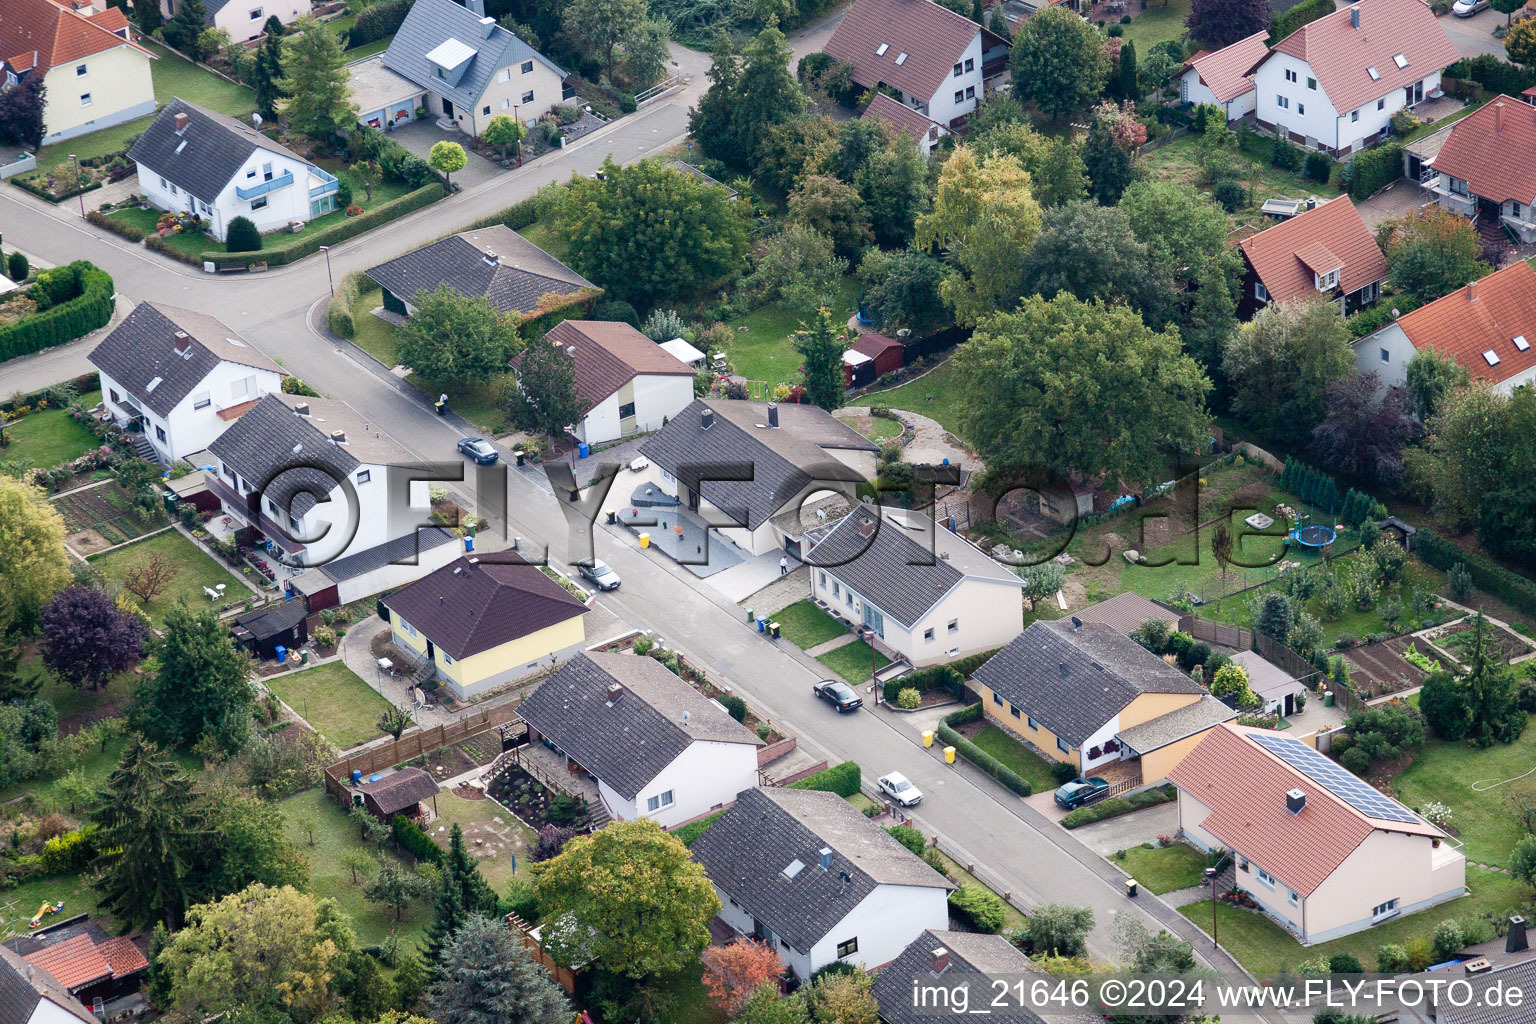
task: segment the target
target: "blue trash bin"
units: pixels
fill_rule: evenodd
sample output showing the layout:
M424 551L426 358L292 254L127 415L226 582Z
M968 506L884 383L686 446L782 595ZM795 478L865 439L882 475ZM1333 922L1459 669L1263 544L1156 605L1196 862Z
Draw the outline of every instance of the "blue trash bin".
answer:
M474 536L466 536L464 539L465 552L472 552L474 549Z
M758 616L756 619L756 624L758 632L762 633L766 632L767 619L763 616Z
M590 446L585 442L580 442L578 445L578 456L582 459L588 458L590 454Z
M286 662L287 649L286 646L278 645L275 649L276 660L280 663Z

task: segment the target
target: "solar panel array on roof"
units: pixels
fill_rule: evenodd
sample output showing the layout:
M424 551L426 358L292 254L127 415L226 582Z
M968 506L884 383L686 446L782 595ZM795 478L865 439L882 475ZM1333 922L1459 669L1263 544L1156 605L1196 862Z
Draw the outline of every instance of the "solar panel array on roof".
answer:
M1420 818L1401 804L1383 794L1306 744L1292 738L1272 735L1259 735L1252 738L1266 749L1367 816L1385 820L1418 823Z

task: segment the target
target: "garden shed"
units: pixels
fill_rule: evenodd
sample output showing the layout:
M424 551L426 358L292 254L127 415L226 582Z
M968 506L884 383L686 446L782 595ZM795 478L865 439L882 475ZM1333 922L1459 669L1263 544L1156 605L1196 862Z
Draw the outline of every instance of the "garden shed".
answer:
M276 647L282 646L290 652L308 641L307 610L304 600L290 599L275 606L247 613L236 618L231 633L238 646L262 659L276 659Z
M435 797L440 789L437 782L421 768L405 767L378 780L353 787L354 802L358 801L374 816L387 823L392 821L397 814L414 819L421 817L421 802Z
M900 370L904 364L903 346L900 342L877 333L865 333L856 338L844 355L845 385L850 388L866 385L883 376Z

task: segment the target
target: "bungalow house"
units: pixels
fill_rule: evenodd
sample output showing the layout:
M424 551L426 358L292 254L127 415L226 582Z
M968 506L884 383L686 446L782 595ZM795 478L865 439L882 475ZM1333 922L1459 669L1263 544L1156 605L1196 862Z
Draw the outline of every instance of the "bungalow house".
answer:
M1463 366L1471 377L1504 394L1536 378L1536 275L1528 263L1521 260L1408 313L1355 343L1357 370L1377 373L1384 388L1405 385L1408 366L1414 355L1431 349Z
M461 700L469 699L579 653L585 639L583 618L589 607L517 553L510 551L465 555L379 600L381 614L389 621L394 645L413 654Z
M1460 56L1431 10L1422 0L1362 0L1299 28L1279 42L1250 69L1256 88L1258 124L1306 147L1342 158L1388 137L1392 116L1442 94L1441 73Z
M44 974L82 1006L93 1004L98 999L105 1001L136 992L150 963L129 937L111 937L98 923L82 914L10 939L5 943L6 951L20 957L27 975ZM0 975L8 974L0 967ZM0 989L7 987L0 981Z
M1268 52L1267 31L1261 31L1216 51L1200 51L1188 60L1177 74L1180 102L1196 105L1207 104L1222 107L1229 123L1254 114L1257 102L1255 85L1251 70Z
M435 798L441 787L423 768L405 767L376 779L352 785L352 798L355 806L360 806L379 820L389 823L398 815L414 819L422 817L421 803Z
M1377 300L1387 272L1386 258L1348 195L1324 202L1308 201L1306 210L1238 243L1247 268L1239 308L1240 316L1249 317L1267 303L1321 296L1347 313Z
M888 125L896 135L905 135L925 159L931 156L933 150L940 140L950 134L949 129L909 104L903 103L882 92L877 92L862 114L861 118L878 120Z
M264 26L270 18L275 17L285 26L290 25L303 16L312 13L311 0L246 0L242 3L236 3L231 0L203 0L206 13L205 23L210 28L221 29L229 33L231 39L237 43L256 39L264 35ZM163 19L171 20L182 0L159 0Z
M544 341L564 350L573 363L576 390L583 416L571 429L576 440L592 444L610 442L633 434L656 431L693 402L693 383L696 371L626 322L564 320L546 333ZM515 371L521 364L521 352L509 362Z
M955 886L836 793L770 787L745 790L731 808L696 840L690 851L712 881L722 904L719 918L738 932L767 942L802 981L824 966L838 961L873 969L892 962L925 931L944 931L948 925L948 894Z
M263 395L281 392L283 369L235 335L235 331L211 316L146 301L135 307L89 354L88 359L98 370L105 409L117 424L143 433L136 435L139 452L166 465L204 450Z
M1409 146L1405 158L1408 175L1433 193L1437 204L1474 220L1481 227L1492 227L1496 237L1506 229L1525 244L1536 240L1536 111L1536 107L1503 94L1443 131Z
M142 195L159 209L200 216L212 236L223 241L233 218L244 216L263 234L335 211L340 182L333 175L256 130L254 126L175 98L165 107L127 154L137 163Z
M413 300L416 294L446 285L465 298L485 297L501 312L518 319L560 305L590 300L600 291L592 283L503 224L458 233L366 270L366 276L382 288L384 309L406 317L414 312Z
M1249 894L1266 913L1305 944L1328 941L1455 898L1465 893L1465 857L1438 827L1344 769L1306 743L1280 733L1226 724L1214 728L1168 776L1177 789L1180 833L1201 849L1225 848L1235 861L1235 884Z
M123 9L112 7L99 11L46 0L6 0L0 35L0 66L4 73L4 87L14 86L28 76L41 75L45 84L43 144L48 145L152 114L156 107L150 62L155 55L136 43Z
M1115 768L1144 784L1159 782L1216 725L1237 715L1188 676L1105 623L1035 622L976 671L972 681L988 718L1052 759L1073 765L1084 776Z
M518 712L529 725L531 740L543 742L576 763L596 780L601 799L611 817L618 820L650 819L669 829L730 805L758 783L758 751L764 745L755 734L656 659L625 653L587 653L578 655L560 667L519 706Z
M997 1002L999 984L1012 988L1022 977L1039 971L1032 961L1002 935L926 929L890 964L875 977L872 991L877 1003L882 1024L933 1024L950 1015L985 1012L984 1019L1016 1024L1045 1024L1031 1009L1019 1005L1005 1006ZM928 1003L914 997L914 983L928 990ZM943 1002L935 997L942 992Z
M1128 636L1150 619L1166 623L1172 630L1177 630L1180 617L1178 613L1130 591L1126 591L1076 612L1076 618L1085 623L1101 623L1111 627L1119 634Z
M852 65L852 80L868 90L883 87L892 91L897 102L916 110L942 127L951 128L957 120L974 111L986 90L986 82L1006 73L1008 42L964 16L928 0L855 0L825 45L824 53Z
M914 666L925 666L1000 647L1022 632L1022 579L969 542L919 513L897 508L875 508L861 503L848 515L820 533L804 558L810 567L813 599L837 615L871 629L884 647Z
M379 62L386 75L398 80L392 94L376 83L367 97L358 96L361 124L377 127L408 120L422 104L430 115L455 125L459 131L478 137L493 117L506 114L528 125L574 94L565 84L566 72L486 14L484 0L416 0Z
M857 485L875 477L877 446L826 411L810 405L706 399L696 400L666 426L640 443L640 451L651 464L646 470L655 489L681 505L695 517L729 524L718 531L726 540L754 556L782 549L798 558L805 540L798 516L780 514L797 511L805 500L832 490L851 496Z

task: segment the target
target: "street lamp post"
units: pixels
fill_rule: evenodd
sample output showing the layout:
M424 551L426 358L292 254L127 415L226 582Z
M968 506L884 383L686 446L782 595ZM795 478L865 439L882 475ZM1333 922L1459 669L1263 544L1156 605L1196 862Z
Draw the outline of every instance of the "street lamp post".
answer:
M1219 948L1219 939L1217 909L1217 869L1213 867L1207 867L1204 872L1211 889L1212 915L1212 927L1213 947Z
M76 154L72 153L68 155L74 169L75 175L75 187L79 190L77 196L79 203L80 214L83 220L85 217L85 213L83 199L83 189L81 189L80 174L80 165Z
M876 706L882 702L882 689L876 676L878 669L878 653L874 645L875 632L872 627L865 626L861 628L861 635L870 648L871 652L871 675Z
M330 258L329 254L330 250L330 246L320 245L319 250L325 254L327 270L328 281L330 288L330 293L333 298L335 294Z

